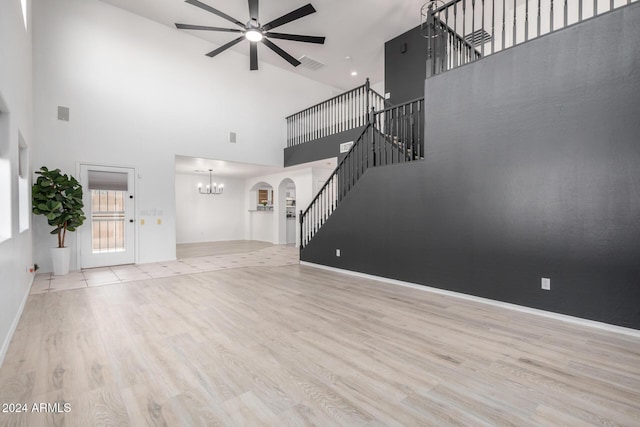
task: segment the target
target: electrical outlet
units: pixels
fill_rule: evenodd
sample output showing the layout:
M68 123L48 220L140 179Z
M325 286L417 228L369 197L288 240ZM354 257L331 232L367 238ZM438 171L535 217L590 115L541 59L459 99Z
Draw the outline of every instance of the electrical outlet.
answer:
M541 289L546 290L550 290L550 278L541 278Z
M341 251L340 249L336 249L336 257L340 257L341 255Z

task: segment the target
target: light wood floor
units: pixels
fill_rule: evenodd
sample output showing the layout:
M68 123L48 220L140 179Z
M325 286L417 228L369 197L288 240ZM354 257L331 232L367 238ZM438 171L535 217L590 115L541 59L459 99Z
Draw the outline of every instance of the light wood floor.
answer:
M200 243L178 244L176 246L177 259L181 259L217 255L237 254L259 250L273 246L272 244L265 242L246 240L241 240L237 241L209 242Z
M0 414L0 425L65 426L205 426L216 425L243 426L267 425L372 426L614 425L637 426L640 422L640 339L404 287L400 287L296 265L273 267L247 267L30 296L0 374L0 403L69 402L72 411L65 414Z

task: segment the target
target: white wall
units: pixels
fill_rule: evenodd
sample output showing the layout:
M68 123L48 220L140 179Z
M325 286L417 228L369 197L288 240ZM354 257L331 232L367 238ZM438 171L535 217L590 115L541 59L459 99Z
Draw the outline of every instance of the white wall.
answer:
M213 47L209 43L178 30L161 25L96 0L47 0L34 3L34 53L35 133L34 168L46 165L74 173L77 161L137 167L139 174L137 185L137 209L162 211L162 226L139 226L138 263L175 259L176 227L174 155L181 155L273 165L282 165L286 128L285 117L331 95L331 88L262 62L260 71L248 72L248 57L229 51L213 59L205 56ZM49 271L48 249L54 243L42 221L35 221L35 250L36 261ZM56 120L56 106L70 107L70 122ZM234 145L227 142L228 131L237 132L238 142ZM71 234L68 244L75 253L76 235Z
M203 195L198 192L197 187L198 183L202 183L206 186L209 181L209 175L183 174L176 174L175 190L176 194L176 237L177 243L192 243L217 241L240 240L244 239L245 188L243 179L235 179L212 177L215 183L224 183L224 193L220 195Z
M8 218L11 237L0 242L0 364L1 364L16 326L28 294L33 275L27 272L27 268L32 262L32 234L30 230L19 232L18 155L19 133L23 136L24 140L29 147L33 147L32 113L31 36L24 26L20 0L0 0L0 113L0 158L9 163L9 187L2 187L3 197L9 191L10 206L1 205L3 217Z

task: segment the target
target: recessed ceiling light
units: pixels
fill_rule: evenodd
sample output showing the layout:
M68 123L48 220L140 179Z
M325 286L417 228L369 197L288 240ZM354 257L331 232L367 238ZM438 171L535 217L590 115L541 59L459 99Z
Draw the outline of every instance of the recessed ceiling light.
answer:
M346 55L345 60L351 60L351 56L347 56Z
M357 71L352 71L351 74L351 76L356 76L358 75Z

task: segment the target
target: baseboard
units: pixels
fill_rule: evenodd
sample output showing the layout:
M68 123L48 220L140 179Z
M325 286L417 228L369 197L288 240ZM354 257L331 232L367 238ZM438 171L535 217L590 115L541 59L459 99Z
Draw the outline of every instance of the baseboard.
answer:
M4 360L13 336L17 327L25 306L35 279L35 274L31 274L31 281L20 305L18 311L9 331L1 348L0 349L0 367L2 367Z
M640 330L633 329L591 320L528 307L466 294L430 287L425 285L412 283L343 269L323 265L300 261L300 265L326 270L334 272L377 281L443 295L494 306L562 321L569 323L640 338Z

